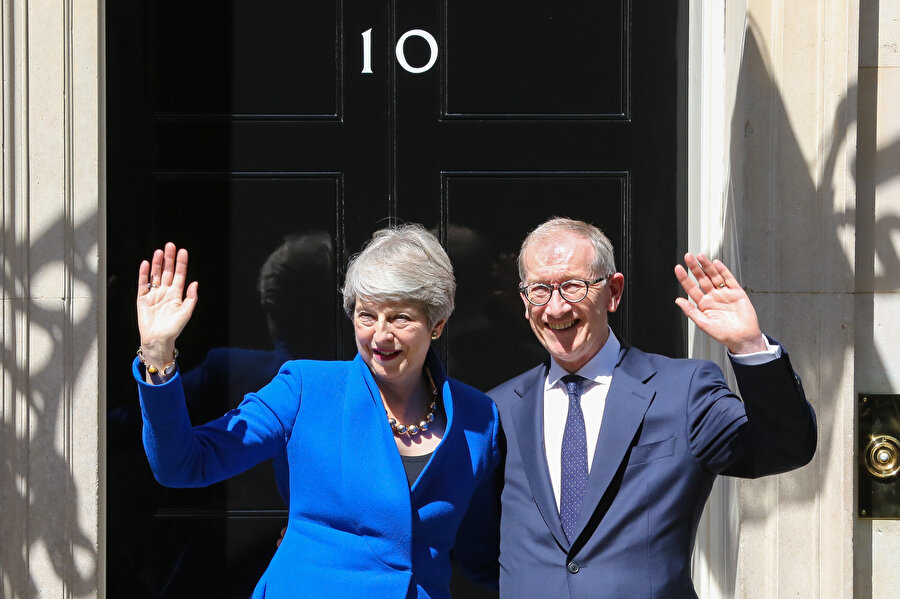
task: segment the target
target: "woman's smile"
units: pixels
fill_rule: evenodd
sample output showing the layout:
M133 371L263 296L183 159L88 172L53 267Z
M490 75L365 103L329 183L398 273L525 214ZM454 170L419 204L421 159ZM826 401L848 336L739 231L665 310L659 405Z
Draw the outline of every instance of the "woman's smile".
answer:
M391 360L395 358L400 354L402 350L383 350L372 348L373 356L382 361L387 361Z

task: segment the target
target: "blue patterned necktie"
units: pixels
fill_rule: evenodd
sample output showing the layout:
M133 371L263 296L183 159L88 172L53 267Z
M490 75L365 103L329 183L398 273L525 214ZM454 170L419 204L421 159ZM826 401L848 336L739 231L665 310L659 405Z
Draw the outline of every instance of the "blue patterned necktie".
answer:
M573 541L577 532L576 526L588 480L588 466L585 422L580 403L581 383L585 379L578 375L566 375L560 380L565 384L569 399L568 412L562 441L561 472L560 519L564 530L569 540Z

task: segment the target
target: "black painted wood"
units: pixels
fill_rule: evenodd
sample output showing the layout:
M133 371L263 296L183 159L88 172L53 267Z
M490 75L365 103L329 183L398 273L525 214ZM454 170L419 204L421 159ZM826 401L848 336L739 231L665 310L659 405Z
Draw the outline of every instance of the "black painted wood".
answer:
M612 322L619 336L646 349L680 356L684 348L671 271L683 238L686 21L676 2L634 7L630 1L557 3L450 0L373 3L360 0L293 2L130 0L107 4L108 436L108 594L112 597L246 597L270 557L285 514L267 465L203 490L164 490L152 480L140 444L140 417L128 365L137 344L133 302L137 263L168 239L191 250L190 277L201 281L199 310L179 341L181 370L214 373L190 402L197 422L221 414L268 374L240 354L211 367L211 348L272 349L272 337L258 292L258 274L267 257L288 239L296 252L292 281L303 281L284 291L292 306L291 353L300 357L349 358L356 352L350 328L338 305L342 268L374 230L397 220L421 222L439 234L457 266L458 306L440 346L452 375L486 390L543 358L522 316L514 263L519 244L529 229L554 213L582 218L604 227L616 246L617 263L627 279L626 300ZM398 64L395 42L410 30L422 30L402 44L403 56L413 70L430 62L430 34L439 53L433 67L413 74ZM492 596L454 578L455 597ZM372 73L361 73L368 50Z

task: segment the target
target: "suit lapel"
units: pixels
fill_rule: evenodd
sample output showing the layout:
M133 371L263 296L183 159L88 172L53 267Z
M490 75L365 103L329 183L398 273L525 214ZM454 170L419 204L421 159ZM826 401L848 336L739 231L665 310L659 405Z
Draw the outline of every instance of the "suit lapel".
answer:
M543 439L543 392L546 374L546 365L541 365L532 370L515 390L520 397L518 403L511 409L513 422L516 430L516 438L524 469L536 504L546 524L560 546L568 547L569 543L563 531L546 461Z
M623 345L607 396L600 430L587 487L578 522L579 529L583 530L599 504L627 453L655 393L644 383L655 374L655 369L641 352Z
M421 500L420 498L429 485L440 479L435 477L442 471L441 463L447 463L448 455L455 443L457 425L454 424L454 405L450 381L434 349L430 347L426 359L426 365L436 386L441 389L441 405L447 419L446 427L442 438L432 455L410 489L412 504L417 506Z
M358 529L372 537L394 539L392 543L379 544L377 551L381 560L395 568L406 569L411 568L412 511L407 479L387 419L376 383L362 359L358 355L350 366L344 397L341 438L341 459L344 496L352 508L348 511L354 515Z

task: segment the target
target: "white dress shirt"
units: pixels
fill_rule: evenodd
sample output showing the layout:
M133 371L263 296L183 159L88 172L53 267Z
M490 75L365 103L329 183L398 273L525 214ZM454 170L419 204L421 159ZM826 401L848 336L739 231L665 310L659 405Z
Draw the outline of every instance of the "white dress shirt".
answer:
M581 385L581 405L584 416L587 445L587 456L589 473L595 451L610 383L618 358L620 343L610 329L608 339L602 348L576 373L586 379ZM544 421L544 447L552 486L558 509L560 502L561 461L562 441L568 410L568 394L564 385L559 379L570 373L551 359L547 376L545 381L543 413Z
M581 405L585 421L588 468L590 472L603 417L607 395L620 350L621 344L610 328L609 337L600 351L575 373L587 379L581 386ZM551 359L544 387L543 408L544 448L552 486L558 510L560 505L561 467L562 442L568 411L568 394L561 378L570 373ZM768 350L750 354L728 355L737 362L748 365L758 365L779 358L781 354L781 346L772 344L764 337Z

